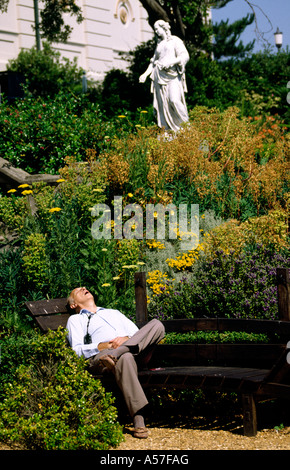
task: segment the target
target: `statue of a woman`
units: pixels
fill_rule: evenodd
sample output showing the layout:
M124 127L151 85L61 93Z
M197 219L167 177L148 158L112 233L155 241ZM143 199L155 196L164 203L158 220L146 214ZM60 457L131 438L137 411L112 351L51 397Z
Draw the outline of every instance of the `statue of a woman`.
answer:
M171 35L170 24L162 20L158 20L154 25L154 30L158 38L158 41L154 55L146 71L138 78L142 84L150 74L151 81L151 90L153 93L153 105L157 115L157 123L159 127L163 127L167 130L178 131L183 123L188 122L188 115L184 93L187 92L185 78L185 66L189 59L189 55L181 39L176 36Z

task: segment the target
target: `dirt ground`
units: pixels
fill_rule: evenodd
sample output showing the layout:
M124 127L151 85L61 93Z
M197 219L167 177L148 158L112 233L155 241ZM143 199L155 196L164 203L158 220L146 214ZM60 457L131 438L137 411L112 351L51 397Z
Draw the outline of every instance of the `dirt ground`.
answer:
M125 441L116 450L241 450L290 450L290 427L278 431L273 429L269 430L265 429L258 432L257 436L253 437L246 437L242 435L242 432L236 433L230 431L218 430L201 430L178 428L151 428L148 439L141 440L137 439L132 436L132 428L125 429L124 435Z

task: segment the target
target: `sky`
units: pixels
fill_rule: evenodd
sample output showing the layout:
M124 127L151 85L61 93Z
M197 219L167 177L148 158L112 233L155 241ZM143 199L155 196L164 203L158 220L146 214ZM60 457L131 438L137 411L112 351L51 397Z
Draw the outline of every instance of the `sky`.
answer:
M250 0L254 7L256 12L258 29L262 32L264 37L274 48L276 50L274 35L278 27L283 34L283 42L282 49L286 48L287 44L290 49L290 0ZM229 24L251 12L251 10L245 0L232 0L224 7L218 10L212 10L212 21L215 23L229 18ZM264 49L264 42L259 39L255 31L256 25L253 23L246 28L240 39L246 44L254 39L256 39L253 53ZM260 11L263 10L264 14Z

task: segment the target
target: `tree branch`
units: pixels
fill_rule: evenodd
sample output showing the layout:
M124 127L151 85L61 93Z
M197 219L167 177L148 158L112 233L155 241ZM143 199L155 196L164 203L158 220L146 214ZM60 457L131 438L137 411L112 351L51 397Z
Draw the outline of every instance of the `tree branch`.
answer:
M255 28L255 32L258 38L258 40L261 39L261 40L266 42L270 45L269 41L264 37L264 34L269 32L273 30L273 26L271 21L267 15L260 6L257 5L253 3L248 0L244 0L249 7L252 11L254 15ZM265 32L261 32L259 29L257 17L256 13L255 8L259 9L260 11L267 20L270 26L270 30Z
M157 0L139 0L142 5L146 10L149 16L148 22L153 29L154 22L161 19L167 22L169 22L170 21L166 11L165 10Z

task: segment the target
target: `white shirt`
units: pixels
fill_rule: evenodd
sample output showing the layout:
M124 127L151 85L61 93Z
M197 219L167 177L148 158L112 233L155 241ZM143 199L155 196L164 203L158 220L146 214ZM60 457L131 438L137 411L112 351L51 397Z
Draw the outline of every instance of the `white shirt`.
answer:
M76 314L69 317L66 327L68 331L68 340L71 346L78 356L82 356L88 358L100 352L98 349L98 343L103 342L110 341L116 337L131 336L137 332L138 330L137 326L129 319L118 310L108 309L97 307L97 312L93 314L86 309L82 309L79 314ZM84 337L87 333L87 327L89 316L91 314L88 331L92 339L92 344L84 344Z

